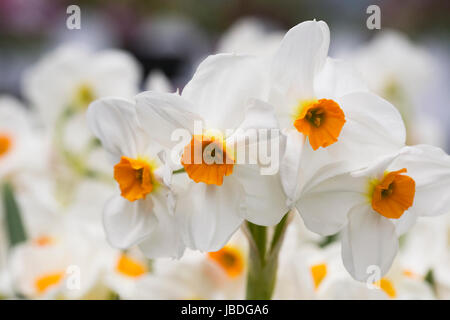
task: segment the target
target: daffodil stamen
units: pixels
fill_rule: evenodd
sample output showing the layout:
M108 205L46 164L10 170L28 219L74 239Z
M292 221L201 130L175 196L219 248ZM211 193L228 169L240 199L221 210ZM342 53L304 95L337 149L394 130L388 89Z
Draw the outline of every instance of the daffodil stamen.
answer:
M118 164L114 165L114 178L118 183L123 197L130 201L138 200L146 197L146 195L153 191L157 183L153 175L154 166L147 160L138 158L134 159L123 156Z
M394 219L400 218L407 209L413 205L415 193L415 182L411 177L402 174L407 172L406 167L400 170L386 173L382 181L376 184L373 189L371 200L372 208L377 212L387 218Z
M230 152L227 152L226 144L223 138L218 136L203 134L205 135L194 135L191 141L184 149L181 162L186 172L190 178L196 182L202 182L208 184L214 184L219 186L223 184L223 177L233 174L234 159Z
M344 113L338 104L334 100L326 99L321 99L319 100L314 100L301 103L298 108L299 112L294 117L294 127L300 132L309 137L308 138L311 146L315 151L320 147L326 147L338 141L339 136L343 126L346 121Z

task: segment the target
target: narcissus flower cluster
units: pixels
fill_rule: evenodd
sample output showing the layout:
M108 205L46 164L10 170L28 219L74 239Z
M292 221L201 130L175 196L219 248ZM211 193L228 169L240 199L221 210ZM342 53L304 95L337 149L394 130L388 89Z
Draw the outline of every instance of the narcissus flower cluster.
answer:
M186 248L204 251L216 251L221 249L244 221L263 226L275 226L290 209L296 208L309 229L324 236L342 232L342 257L347 270L356 280L365 281L369 275L367 268L373 265L379 267L382 276L387 273L397 252L398 237L411 227L418 216L431 216L442 214L450 205L450 157L439 149L428 145L405 147L406 134L402 118L396 108L387 101L368 90L356 72L347 62L327 57L331 33L324 21L306 21L289 30L271 55L221 54L210 56L203 61L188 84L179 92L146 91L129 100L105 98L93 102L88 109L89 126L112 158L118 194L107 203L104 214L104 225L111 244L123 248L138 244L149 258L165 256L180 257ZM236 161L241 149L236 150L236 142L242 140L247 148L252 145L237 132L278 129L279 135L264 139L258 136L254 144L258 149L276 138L279 148L271 153L280 158L279 171L271 174L262 174L260 160L243 162ZM313 273L316 286L325 271L317 267ZM177 129L185 129L186 137L180 141L173 136ZM222 162L208 161L205 156L209 149L209 157L220 157ZM201 156L200 162L190 161L197 149Z
M450 156L436 146L415 143L427 143L434 134L421 125L407 101L418 88L413 85L427 67L423 56L401 36L382 31L372 44L343 60L329 57L330 29L324 21L305 21L285 32L266 32L256 20L239 21L220 41L216 53L201 61L182 87L178 88L160 70L152 70L145 81L140 80L140 65L128 52L112 49L97 51L73 46L63 46L48 54L23 74L23 102L10 96L0 95L0 298L55 299L371 299L447 298L450 289L449 266ZM406 95L391 97L400 90Z

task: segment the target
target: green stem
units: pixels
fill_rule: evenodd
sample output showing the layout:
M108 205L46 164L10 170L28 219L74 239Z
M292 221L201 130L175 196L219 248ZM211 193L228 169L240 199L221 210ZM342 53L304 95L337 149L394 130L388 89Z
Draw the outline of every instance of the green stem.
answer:
M174 174L178 174L186 172L185 171L185 169L184 168L180 168L182 169L175 170L171 173Z
M247 280L247 287L246 298L249 300L268 300L272 297L276 282L276 278L278 263L278 255L284 236L285 231L288 224L288 212L275 228L269 248L267 245L268 243L267 235L268 227L260 226L247 222L246 229L250 244L249 261Z
M12 185L8 182L5 182L1 187L5 217L8 233L9 246L12 247L22 242L26 241L27 237L25 229L23 223L20 210L18 205L16 199Z

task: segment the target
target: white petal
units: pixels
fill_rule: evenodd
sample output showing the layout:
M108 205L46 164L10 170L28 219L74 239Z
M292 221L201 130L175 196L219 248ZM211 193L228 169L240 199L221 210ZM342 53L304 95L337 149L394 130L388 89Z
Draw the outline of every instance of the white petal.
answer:
M244 119L240 125L238 129L245 131L251 129L274 129L278 128L278 123L273 106L260 100L256 99L249 99L248 105L245 111L245 115Z
M377 267L380 273L380 277L384 276L390 268L398 250L398 241L394 226L390 220L373 211L369 205L362 205L353 208L349 214L349 223L342 233L342 256L344 265L353 278L360 281L366 281L369 276L373 275L368 267L373 266ZM375 281L380 279L374 279Z
M342 174L331 178L328 178L302 194L300 198L295 205L302 217L307 227L311 230L324 236L334 234L340 231L347 223L347 216L349 212L354 206L365 203L367 200L365 195L368 185L368 181L365 177L355 178L348 174Z
M405 145L406 133L403 121L397 109L385 100L371 93L366 92L350 93L342 97L337 101L343 110L347 121L344 125L340 136L338 142L330 146L328 152L335 158L348 160L354 164L354 169L362 167L380 156L395 152Z
M104 210L103 221L107 238L112 246L123 249L128 248L140 242L149 236L158 223L155 215L152 210L153 208L153 203L151 197L149 196L144 200L139 200L132 202L129 201L120 196L116 196L107 202Z
M201 115L209 129L225 130L237 128L244 118L244 111L250 98L259 98L265 100L264 93L267 93L268 87L267 77L263 73L259 60L250 56L230 54L220 54L207 57L199 66L191 81L185 87L182 93L182 97L193 103L195 107L195 112Z
M272 106L258 99L251 99L245 113L245 117L243 121L230 137L226 138L227 147L234 148L237 155L247 155L251 158L257 160L263 160L265 164L269 159L261 159L261 157L270 155L270 160L276 165L280 163L275 164L275 161L280 159L280 148L278 148L280 141L277 119ZM277 153L278 158L272 157L272 151ZM258 154L264 152L265 150L266 154L262 156Z
M186 129L188 134L192 134L194 130L194 121L202 121L201 117L194 113L194 108L190 102L182 98L176 93L168 93L151 91L147 91L136 96L137 105L136 110L144 131L146 132L150 139L159 143L166 148L170 148L175 145L178 141L172 141L172 133L178 129Z
M115 163L119 161L121 156L136 157L141 152L145 150L146 143L142 131L139 126L137 118L134 104L130 101L124 99L114 98L105 98L94 101L89 107L87 113L88 126L95 136L101 140L103 146L107 151Z
M24 94L31 104L38 109L42 116L42 120L47 124L53 124L63 110L68 107L77 87L84 79L86 68L86 63L89 59L90 53L82 47L70 45L66 45L58 48L42 58L37 64L33 66L25 72L23 80L23 90Z
M334 99L353 92L363 92L368 90L363 80L351 63L337 59L327 58L323 68L316 78L314 87L316 96L320 98Z
M288 202L289 206L291 203L299 198L302 184L302 176L303 172L301 169L302 152L305 140L304 136L296 130L288 130L286 136L286 145L280 168L280 176L283 188L284 191L288 198Z
M415 210L409 210L404 212L402 216L398 219L391 219L391 220L394 225L395 226L397 235L400 236L402 235L411 229L416 222L418 217Z
M224 178L222 186L210 185L203 183L191 183L187 191L179 195L176 206L176 215L180 222L181 232L183 238L186 244L189 248L205 251L216 251L222 248L239 227L243 221L243 213L242 204L244 200L244 190L238 181L231 176Z
M245 196L245 202L243 203L245 210L245 219L251 222L259 225L272 226L278 223L281 219L288 211L286 204L286 197L282 191L279 174L269 175L261 175L259 165L235 165L233 174L239 181L244 188Z
M448 213L450 209L450 156L439 148L426 145L419 145L417 146L404 148L404 152L394 160L387 170L391 171L406 168L408 172L404 174L413 178L416 184L416 188L413 206L409 211L413 211L419 216L433 216Z
M274 57L271 72L271 79L276 88L282 93L295 92L298 99L308 99L314 97L314 90L313 86L315 77L325 62L328 53L329 41L329 29L325 22L321 21L306 21L294 27L287 32L281 43L280 47Z
M167 257L180 258L184 250L184 246L182 240L178 231L176 221L174 215L169 214L168 202L170 200L167 193L157 192L152 195L152 202L153 206L152 210L157 219L157 225L148 236L138 245L146 257L153 259L163 257Z
M136 59L131 55L124 51L118 50L106 50L93 55L89 59L88 81L92 81L92 84L98 97L114 96L126 98L131 98L137 93L141 79L141 69Z

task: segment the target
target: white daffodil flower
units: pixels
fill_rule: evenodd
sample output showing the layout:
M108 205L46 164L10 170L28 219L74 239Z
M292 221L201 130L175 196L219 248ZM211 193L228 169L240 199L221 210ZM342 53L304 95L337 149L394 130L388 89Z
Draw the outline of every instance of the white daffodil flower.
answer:
M0 179L15 175L19 175L25 171L42 171L45 165L48 149L46 145L44 137L34 128L33 118L22 104L15 98L8 96L0 96Z
M239 133L260 129L273 129L278 127L271 107L257 99L265 89L266 83L255 59L248 56L221 54L209 57L201 63L192 79L183 90L182 95L152 92L145 92L137 96L137 113L149 138L170 149L180 145L179 137L174 141L171 136L178 130L183 129L187 136L180 149L181 160L173 159L175 163L180 162L190 180L186 188L177 195L175 215L180 221L180 233L186 245L190 248L205 251L216 251L222 248L245 219L260 225L273 225L278 223L287 210L278 175L262 175L260 171L261 167L257 161L253 163L238 160L241 155L238 150L235 154L235 147L241 141ZM214 160L210 162L203 156L208 149ZM202 130L196 130L195 124L200 124ZM199 161L195 161L196 153L200 153ZM222 159L216 162L216 155Z
M383 286L380 291L378 287L373 287L369 288L366 284L354 281L348 274L345 269L340 258L340 246L336 243L330 245L323 249L311 244L305 244L298 246L293 250L293 248L283 247L280 253L280 264L277 276L277 284L274 295L274 299L385 299L386 295Z
M370 89L387 99L395 98L398 94L412 97L425 88L432 77L435 66L432 58L425 48L415 44L404 35L397 31L389 30L385 30L380 33L370 42L349 56L364 78Z
M150 274L145 276L136 283L133 290L129 292L128 296L124 296L123 299L144 300L176 300L209 299L224 299L223 293L218 290L212 281L205 275L204 260L204 254L197 251L193 251L187 250L183 257L179 260L169 260L165 259L157 260L157 270ZM164 270L159 269L164 266Z
M429 218L427 217L420 217L415 225L405 236L403 240L400 252L401 261L405 271L409 276L415 279L422 279L428 276L432 275L437 294L440 299L450 299L450 279L448 272L450 265L450 208L447 213L438 217Z
M407 231L415 222L417 216L435 216L445 213L450 203L450 157L439 148L423 145L412 147L406 147L395 154L384 157L375 161L368 167L361 170L317 180L308 185L298 202L298 207L308 228L322 235L330 235L342 230L342 255L345 267L356 280L365 281L373 270L368 270L375 267L382 276L389 270L398 248L398 236Z
M439 77L439 69L438 64L430 53L423 47L413 42L400 32L391 30L385 30L380 33L370 42L347 56L354 64L371 90L394 104L400 111L408 129L408 140L410 144L430 144L441 147L446 147L446 134L441 122L430 116L430 105L429 101L430 89Z
M53 233L43 234L24 243L18 245L11 251L8 262L8 271L14 292L21 294L27 298L42 299L105 299L110 292L101 282L101 275L106 265L104 248L93 244L87 236L66 230L62 234Z
M166 259L156 259L152 265L152 273L139 278L125 299L243 299L245 295L247 264L247 255L248 251L246 238L241 232L237 232L223 248L216 252L202 253L188 249L182 258L178 260Z
M28 70L24 77L23 86L24 93L32 106L37 108L46 124L53 125L63 111L70 107L76 110L85 111L89 104L96 99L107 96L116 96L126 98L134 97L138 89L140 78L140 72L139 67L135 59L127 53L119 50L106 50L98 52L93 52L84 47L68 45L59 48L45 56L42 60Z
M375 95L368 92L356 73L347 63L327 58L330 36L327 24L322 21L306 21L290 29L284 37L270 64L270 90L269 101L275 108L281 128L287 137L285 151L280 170L283 187L289 200L289 204L293 204L297 201L304 186L313 176L321 174L321 169L329 164L344 161L355 170L378 156L396 151L405 144L405 130L400 114L391 104Z
M120 189L120 195L116 195L108 201L104 209L103 222L108 240L115 247L124 249L138 244L147 257L152 258L163 256L179 257L184 249L177 230L173 210L173 198L167 184L169 172L160 157L161 148L148 138L144 132L137 118L135 103L127 100L112 98L104 98L91 103L87 113L88 123L95 136L100 139L111 160L114 164L114 177Z
M105 284L116 293L117 293L120 298L127 298L132 295L139 281L149 274L150 270L149 266L149 262L138 249L135 247L125 252L116 252L112 255L105 279Z
M374 284L383 290L389 299L408 300L418 300L416 299L426 300L435 299L436 297L429 283L426 282L424 277L407 268L403 260L404 256L399 255L395 260L389 272Z

